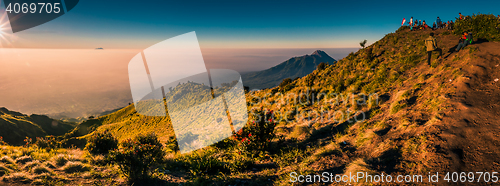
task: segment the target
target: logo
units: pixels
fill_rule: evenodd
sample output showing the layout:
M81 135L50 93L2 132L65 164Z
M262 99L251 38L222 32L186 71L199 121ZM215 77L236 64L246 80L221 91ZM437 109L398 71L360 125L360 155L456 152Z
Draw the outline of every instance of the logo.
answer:
M132 58L128 65L129 79L134 105L138 113L145 116L169 116L182 154L211 145L231 136L234 132L239 130L246 124L248 117L244 90L240 74L234 70L222 69L207 69L204 62L195 32L194 31L165 40L146 49Z
M57 18L63 15L71 10L78 4L79 0L4 0L5 12L6 10L13 33L19 32L28 29L41 25Z

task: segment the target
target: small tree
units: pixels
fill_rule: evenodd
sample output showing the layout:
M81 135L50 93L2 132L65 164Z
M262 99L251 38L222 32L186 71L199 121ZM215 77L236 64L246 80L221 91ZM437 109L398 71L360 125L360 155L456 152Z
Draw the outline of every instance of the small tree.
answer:
M367 42L366 38L365 40L359 43L362 48L365 48L365 46Z
M116 149L118 146L118 142L116 138L112 136L112 134L107 131L102 131L104 132L95 132L88 138L86 146L85 145L85 150L89 151L92 155L108 155L109 151L112 150Z
M317 69L320 71L326 69L327 65L326 63L322 62L317 66Z
M3 141L3 137L1 135L0 138L0 145L9 145L7 143Z
M284 80L280 83L279 88L280 91L283 92L290 90L294 87L293 86L291 83L294 81L289 78L284 78L286 79L282 79Z
M369 47L371 48L367 48L365 52L365 59L371 62L373 59L374 58L373 53L373 47Z
M133 139L129 139L121 142L120 144L120 148L110 152L109 159L113 162L119 165L120 169L131 182L147 179L149 176L149 170L151 167L163 162L165 154L163 150L163 146L160 142L155 134L150 134L146 135L141 135L137 136Z
M37 137L36 140L35 144L38 148L47 150L48 151L52 149L60 148L61 146L61 142L57 140L56 139L54 136L49 136L45 138L39 137Z
M274 132L276 126L276 122L273 118L273 111L266 111L262 109L253 112L253 121L239 131L234 135L234 139L240 142L239 145L246 151L252 152L253 151L259 151L266 150L269 146L270 142L274 139L276 135Z

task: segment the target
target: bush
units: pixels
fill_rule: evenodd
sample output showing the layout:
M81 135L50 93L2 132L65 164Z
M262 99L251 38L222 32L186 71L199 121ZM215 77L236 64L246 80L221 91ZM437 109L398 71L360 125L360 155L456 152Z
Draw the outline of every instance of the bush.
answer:
M60 167L65 165L68 161L67 157L65 156L67 155L61 154L58 155L53 158L55 163L56 163L56 165Z
M369 62L371 62L374 58L373 49L371 46L370 48L366 48L365 50L365 54L364 59L368 61Z
M133 139L129 139L124 141L120 143L120 148L116 150L111 151L109 155L109 159L113 162L119 165L121 170L130 181L134 181L149 178L149 169L153 166L157 165L164 161L165 152L162 150L163 146L160 142L155 134L149 134L147 135L141 135L137 136Z
M86 150L93 155L106 155L108 154L110 150L114 150L118 147L118 143L117 139L112 136L112 134L107 131L103 131L105 132L94 132L89 138L85 147L85 151Z
M268 148L270 143L273 139L275 135L274 131L276 126L276 123L273 118L273 111L264 111L262 108L253 114L253 122L248 124L234 135L235 140L239 141L241 147L246 151L257 151L264 150Z
M59 148L61 147L61 142L57 140L56 139L54 136L50 136L46 138L42 138L38 137L37 136L35 144L38 148L43 149L49 150Z
M464 31L468 32L472 32L474 38L485 39L491 41L500 41L500 21L497 17L492 14L473 14L472 16L468 16L463 20L457 19L455 23L454 34L458 35L462 35Z
M39 165L32 168L33 173L38 174L47 173L51 173L50 169L49 169L46 167L42 165Z
M69 173L82 172L86 172L91 170L91 167L80 162L68 162L63 168L64 172Z
M0 145L9 145L7 143L3 141L3 137L1 135L0 138Z
M326 69L327 65L326 63L322 62L317 66L317 70L319 71L323 71L322 70Z

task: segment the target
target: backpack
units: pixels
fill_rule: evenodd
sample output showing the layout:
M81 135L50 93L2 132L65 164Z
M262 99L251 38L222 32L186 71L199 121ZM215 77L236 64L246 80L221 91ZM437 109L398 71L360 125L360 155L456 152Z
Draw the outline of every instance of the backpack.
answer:
M473 42L473 37L472 33L468 33L468 36L467 40L469 43L467 44L472 44Z

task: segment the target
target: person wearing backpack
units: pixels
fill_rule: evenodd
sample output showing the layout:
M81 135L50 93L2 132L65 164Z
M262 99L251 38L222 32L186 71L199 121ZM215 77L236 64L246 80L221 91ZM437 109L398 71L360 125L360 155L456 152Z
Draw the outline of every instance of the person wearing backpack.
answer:
M457 52L461 49L465 47L469 44L472 44L472 35L467 32L463 32L463 36L462 37L459 41L459 43L455 51Z
M437 28L441 29L442 27L442 22L440 18L438 16L436 20Z
M425 45L427 49L428 58L427 63L429 65L431 65L431 59L433 50L434 51L438 51L439 53L438 59L441 58L442 54L442 49L438 48L437 45L436 39L434 38L434 34L432 31L429 35L429 36L425 41Z

